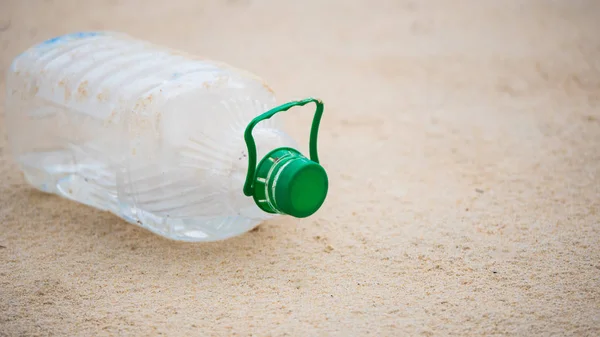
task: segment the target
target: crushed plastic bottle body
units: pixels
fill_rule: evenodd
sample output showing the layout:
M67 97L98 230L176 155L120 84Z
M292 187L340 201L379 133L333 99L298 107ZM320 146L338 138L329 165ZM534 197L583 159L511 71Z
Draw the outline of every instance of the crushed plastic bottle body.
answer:
M86 205L111 212L128 221L170 239L186 241L211 241L224 239L241 234L274 216L259 209L253 201L242 193L248 162L243 135L247 122L276 105L273 93L259 78L224 64L202 60L117 33L100 32L71 34L46 41L27 50L13 61L7 77L6 123L11 151L29 183L42 191L53 193ZM253 131L261 155L275 147L297 147L296 142L284 132L278 119L274 117L264 122Z

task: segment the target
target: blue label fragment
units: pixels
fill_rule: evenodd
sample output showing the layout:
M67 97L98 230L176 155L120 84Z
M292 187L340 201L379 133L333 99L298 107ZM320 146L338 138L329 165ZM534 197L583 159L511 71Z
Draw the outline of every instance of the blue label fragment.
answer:
M55 37L47 40L41 43L40 45L46 45L59 43L62 41L75 39L79 39L96 36L103 34L100 32L75 32L77 33L73 33Z

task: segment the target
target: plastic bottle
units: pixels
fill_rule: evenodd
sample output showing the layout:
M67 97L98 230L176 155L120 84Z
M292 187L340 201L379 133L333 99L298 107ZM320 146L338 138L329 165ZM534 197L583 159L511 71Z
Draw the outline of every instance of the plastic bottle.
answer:
M297 217L310 216L322 206L328 190L327 176L317 157L317 134L323 106L319 100L308 99L275 106L274 94L260 78L224 64L204 60L114 32L85 32L56 37L32 47L14 59L7 76L6 123L11 152L28 182L36 188L109 212L169 239L187 241L215 241L242 234L275 215L285 214ZM295 106L314 102L317 107L311 131L310 160L295 150L297 144L282 128L275 114Z

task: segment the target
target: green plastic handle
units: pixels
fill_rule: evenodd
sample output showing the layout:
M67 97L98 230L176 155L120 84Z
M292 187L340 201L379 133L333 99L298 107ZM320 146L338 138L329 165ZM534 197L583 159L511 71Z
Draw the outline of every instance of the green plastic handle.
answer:
M316 105L316 109L311 128L309 149L310 153L310 159L318 164L319 162L317 150L317 140L319 127L324 108L323 103L321 100L313 98L308 98L303 100L289 102L274 108L254 118L248 125L245 131L244 136L248 151L248 169L243 191L246 196L252 196L254 187L253 182L255 174L257 162L257 156L256 145L252 133L255 126L260 122L264 120L269 119L276 114L280 112L285 111L295 106L303 106L309 103L314 102Z

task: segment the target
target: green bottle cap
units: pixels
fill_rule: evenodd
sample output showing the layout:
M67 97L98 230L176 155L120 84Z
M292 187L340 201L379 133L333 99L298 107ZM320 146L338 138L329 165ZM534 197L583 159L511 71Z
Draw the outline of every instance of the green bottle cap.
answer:
M286 214L299 218L307 217L315 213L324 203L328 190L328 178L325 170L319 163L317 151L317 142L318 130L323 110L323 103L319 100L311 98L287 103L270 110L252 120L247 127L244 136L247 144L249 162L245 185L243 191L246 196L252 196L257 206L265 212L272 213ZM256 146L252 134L253 127L263 120L268 119L279 112L287 110L294 106L301 106L311 102L316 103L317 107L310 134L310 160L294 148L278 148L269 152L256 166Z
M300 218L308 217L317 211L321 206L326 198L328 187L328 179L324 168L319 164L308 159L296 150L289 148L278 148L265 156L258 165L254 186L253 199L261 209L269 213L278 213L285 214Z

